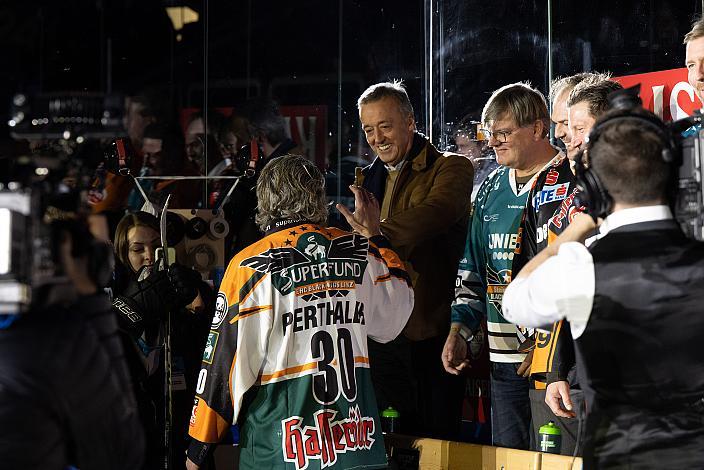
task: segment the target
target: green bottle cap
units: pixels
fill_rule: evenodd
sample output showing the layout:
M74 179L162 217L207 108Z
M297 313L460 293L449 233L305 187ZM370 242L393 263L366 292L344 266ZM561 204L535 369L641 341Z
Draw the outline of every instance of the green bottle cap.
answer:
M387 418L399 418L400 414L397 410L392 407L388 407L388 408L382 411L382 417Z
M561 431L559 427L555 425L553 421L551 421L539 428L539 434L557 435L561 435Z

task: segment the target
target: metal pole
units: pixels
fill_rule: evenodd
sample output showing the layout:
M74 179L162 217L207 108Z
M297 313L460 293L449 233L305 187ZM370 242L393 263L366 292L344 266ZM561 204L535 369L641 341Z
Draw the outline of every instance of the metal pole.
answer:
M108 37L106 41L107 54L106 63L106 93L111 95L112 91L112 38Z
M432 13L433 11L433 0L426 0L425 19L425 28L426 46L425 50L426 88L427 91L425 121L427 128L428 137L432 143L433 132L432 124L434 93L433 86L433 75L432 52L434 46Z
M447 150L447 146L448 142L445 133L445 101L444 97L445 83L445 54L443 37L444 33L444 16L443 1L438 1L436 15L438 24L437 27L437 42L439 46L437 53L438 67L437 90L438 100L437 120L432 122L437 122L439 137L436 142L437 145L441 145L443 150Z
M552 44L552 0L547 0L547 29L548 33L547 38L547 79L546 90L549 95L550 92L550 88L553 78ZM554 127L550 125L550 141L554 141ZM548 99L548 104L550 115L552 112L552 102Z
M549 91L549 87L552 82L553 78L553 70L552 47L552 0L547 0L547 28L548 32L547 39L547 55L548 77L548 81L546 89Z
M343 0L339 0L338 25L338 79L337 128L337 201L341 202L342 182L342 97L342 89L343 71L342 67L343 59Z
M98 33L99 63L99 81L101 90L106 91L107 83L103 81L106 76L106 68L105 57L106 53L105 49L107 45L105 44L104 5L102 0L99 0L95 3L98 10Z
M38 11L39 25L40 30L39 33L39 51L38 58L39 72L38 77L39 91L43 92L44 71L45 53L44 55L45 31L45 21L44 8L40 7Z
M252 7L251 0L247 0L247 27L246 50L246 77L247 81L246 92L246 98L249 99L250 97L251 63L251 33L252 29L251 22Z
M203 171L206 176L209 170L208 161L208 155L209 151L208 146L208 113L209 109L208 104L209 72L208 67L209 63L208 54L209 14L209 0L203 0L204 31L203 44L203 109L203 115L204 137L203 147L204 155L204 167ZM208 185L206 181L203 187L203 192L202 207L206 208L208 199Z

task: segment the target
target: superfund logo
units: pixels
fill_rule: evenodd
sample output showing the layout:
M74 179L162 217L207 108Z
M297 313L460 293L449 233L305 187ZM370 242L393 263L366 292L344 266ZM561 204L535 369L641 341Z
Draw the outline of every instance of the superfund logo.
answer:
M317 411L313 416L315 426L302 426L304 418L295 416L282 421L283 437L284 461L295 463L297 470L303 470L307 468L311 460L319 460L321 468L332 466L337 462L337 456L348 451L369 450L375 441L373 437L375 430L374 418L362 416L357 405L349 409L349 417L334 421L337 411L328 409Z

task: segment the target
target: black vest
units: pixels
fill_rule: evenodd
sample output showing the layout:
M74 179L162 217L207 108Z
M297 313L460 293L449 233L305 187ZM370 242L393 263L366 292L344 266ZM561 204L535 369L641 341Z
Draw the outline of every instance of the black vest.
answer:
M604 407L626 405L649 409L674 409L693 402L704 396L704 244L686 238L673 220L632 224L613 230L592 246L595 272L595 293L593 307L586 329L576 342L583 382L588 384L587 390L594 393L595 406Z

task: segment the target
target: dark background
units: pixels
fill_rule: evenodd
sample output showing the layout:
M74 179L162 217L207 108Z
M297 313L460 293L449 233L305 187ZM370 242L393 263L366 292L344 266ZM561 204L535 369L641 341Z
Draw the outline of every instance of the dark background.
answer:
M204 41L207 22L207 46L208 98L210 106L239 106L248 96L271 95L283 105L327 105L331 142L329 159L335 161L339 145L345 155L360 140L355 102L360 92L373 82L399 77L406 81L421 129L425 129L431 99L434 127L452 123L469 113L477 115L493 89L513 81L528 80L545 92L550 79L548 72L548 23L547 0L306 0L300 1L256 0L229 1L115 0L0 0L0 110L4 111L0 133L0 157L11 157L15 151L5 124L13 93L109 91L127 94L157 87L175 108L201 106L204 99ZM553 76L592 69L620 75L681 67L685 58L682 38L701 9L701 0L592 0L555 0L551 16ZM188 6L199 14L199 21L175 32L165 10L167 6ZM438 88L430 93L428 57L432 57ZM338 137L338 98L341 106L343 137ZM431 46L428 26L431 21L438 36ZM436 128L432 139L439 143L442 127ZM359 153L368 152L364 144Z

